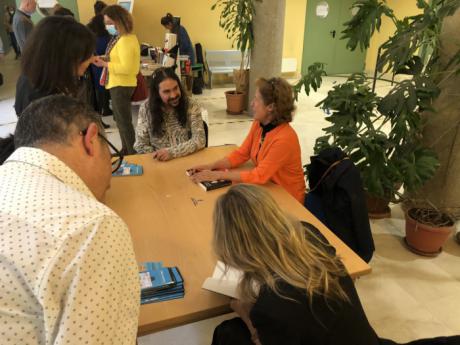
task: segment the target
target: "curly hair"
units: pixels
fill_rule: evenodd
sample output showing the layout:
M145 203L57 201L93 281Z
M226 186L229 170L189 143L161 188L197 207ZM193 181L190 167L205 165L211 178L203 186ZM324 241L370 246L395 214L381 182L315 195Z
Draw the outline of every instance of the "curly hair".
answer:
M262 97L264 104L267 105L273 104L273 109L272 113L273 119L271 123L275 125L291 122L293 118L293 114L295 110L293 90L290 84L285 80L281 78L275 78L267 79L261 78L256 81L256 85Z
M130 13L126 9L119 5L111 5L103 8L102 14L108 17L117 25L118 29L122 28L123 32L120 34L127 34L132 33L134 25L133 24L133 19Z
M187 114L189 102L188 98L178 77L172 68L159 68L154 72L150 86L149 105L152 127L152 134L161 136L164 130L163 125L164 121L163 114L163 102L160 95L160 85L164 80L169 79L175 80L179 87L181 95L180 97L179 104L176 109L178 120L182 127L185 127L187 122Z

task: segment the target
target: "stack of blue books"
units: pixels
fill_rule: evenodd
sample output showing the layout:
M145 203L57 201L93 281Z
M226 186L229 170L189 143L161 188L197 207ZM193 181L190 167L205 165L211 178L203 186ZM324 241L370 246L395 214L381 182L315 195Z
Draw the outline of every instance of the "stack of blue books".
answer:
M146 304L181 298L183 298L185 293L183 279L177 267L163 267L162 262L147 262L142 264L142 267L139 273L141 285L141 304Z

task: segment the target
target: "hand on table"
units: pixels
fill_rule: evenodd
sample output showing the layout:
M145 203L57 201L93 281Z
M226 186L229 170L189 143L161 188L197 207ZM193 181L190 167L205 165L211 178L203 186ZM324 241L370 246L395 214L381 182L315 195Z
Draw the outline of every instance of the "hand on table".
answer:
M167 161L171 159L172 159L172 157L168 149L164 148L153 152L153 158L158 160L161 161Z
M202 165L194 166L187 170L193 174L194 174L201 171L208 170L213 170L213 165L211 164L204 164Z
M213 181L217 180L222 179L222 173L221 171L203 170L202 171L198 171L193 173L190 177L191 180L196 183L204 181Z
M257 331L253 325L250 319L250 312L253 306L253 304L249 303L245 303L237 299L231 299L230 303L230 307L231 307L233 311L237 313L245 323L249 330L251 334L251 339L253 343L257 345L261 345L261 343L258 337Z

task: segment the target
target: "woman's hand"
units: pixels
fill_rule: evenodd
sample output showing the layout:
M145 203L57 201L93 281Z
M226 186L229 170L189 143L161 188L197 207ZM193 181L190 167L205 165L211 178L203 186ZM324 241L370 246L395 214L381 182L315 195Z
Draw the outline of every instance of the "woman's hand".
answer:
M250 312L253 306L253 304L249 303L245 303L237 299L231 299L230 306L234 312L238 314L245 323L249 330L251 334L251 339L253 343L257 345L261 345L261 343L258 337L257 331L253 325L250 319Z
M153 152L153 158L158 160L161 161L167 161L171 159L172 159L172 157L168 149L164 148Z
M203 170L194 173L190 176L191 180L196 183L204 181L213 181L223 179L221 171Z
M106 62L102 56L96 56L93 61L92 63L96 66L99 67L108 67L108 62Z
M195 166L187 170L188 171L193 175L194 174L201 171L208 170L213 170L214 168L213 164L205 164L201 165Z

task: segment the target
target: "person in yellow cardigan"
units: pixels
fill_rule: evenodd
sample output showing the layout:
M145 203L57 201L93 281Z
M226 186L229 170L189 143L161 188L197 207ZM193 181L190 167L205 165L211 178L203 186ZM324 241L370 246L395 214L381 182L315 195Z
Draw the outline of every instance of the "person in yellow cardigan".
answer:
M102 13L107 30L114 38L109 42L105 56L96 58L94 63L96 66L104 68L100 81L110 92L114 117L118 127L122 144L122 152L125 154L136 154L133 147L135 140L135 134L132 122L131 105L131 99L137 83L137 75L139 71L140 63L140 46L137 37L132 33L133 29L133 20L131 14L125 9L118 5L112 5L105 8Z

